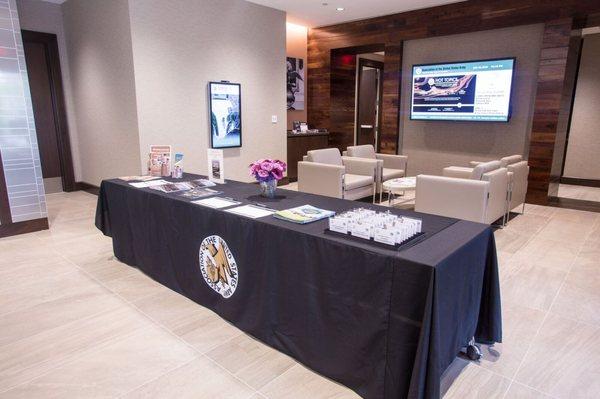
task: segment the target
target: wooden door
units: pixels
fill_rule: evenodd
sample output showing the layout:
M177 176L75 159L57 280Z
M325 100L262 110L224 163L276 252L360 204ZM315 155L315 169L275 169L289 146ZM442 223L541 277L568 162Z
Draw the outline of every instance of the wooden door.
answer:
M42 171L45 183L51 182L56 179L64 191L74 191L74 177L66 119L58 50L56 35L29 31L22 31L25 56L28 72L30 89Z
M359 81L357 94L358 100L356 138L356 144L361 145L366 144L370 144L377 148L378 146L378 132L380 124L379 110L382 91L381 88L383 64L379 62L365 59L360 59L359 64Z

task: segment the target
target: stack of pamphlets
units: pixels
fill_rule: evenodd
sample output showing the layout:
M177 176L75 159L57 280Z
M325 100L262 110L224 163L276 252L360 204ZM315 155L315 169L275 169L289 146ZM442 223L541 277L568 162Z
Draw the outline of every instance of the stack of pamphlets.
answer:
M195 180L186 182L164 182L164 184L153 185L149 188L162 192L169 193L199 189L215 185L216 184L205 179L199 179ZM203 192L202 194L207 194L207 192ZM213 193L209 194L213 196Z
M162 179L157 179L159 180L153 180L137 182L130 182L129 184L134 187L139 188L150 188L156 186L160 186L168 183L167 181Z
M329 230L344 234L350 234L353 236L368 240L373 239L374 241L390 245L400 244L421 233L422 225L422 221L418 219L403 217L391 214L389 211L384 213L378 212L372 210L359 208L348 211L335 216L329 219Z
M279 219L288 221L300 224L304 224L309 223L326 218L333 216L335 212L322 209L309 205L303 205L303 206L275 212L273 216Z
M182 197L194 200L198 199L212 196L220 194L222 194L222 192L207 188L198 187L184 192L180 194L178 194Z

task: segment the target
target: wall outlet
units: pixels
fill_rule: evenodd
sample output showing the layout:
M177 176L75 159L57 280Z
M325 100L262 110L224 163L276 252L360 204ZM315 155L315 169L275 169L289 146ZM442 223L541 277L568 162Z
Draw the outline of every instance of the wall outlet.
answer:
M272 115L271 120L273 124L277 123L278 122L278 118L277 115Z

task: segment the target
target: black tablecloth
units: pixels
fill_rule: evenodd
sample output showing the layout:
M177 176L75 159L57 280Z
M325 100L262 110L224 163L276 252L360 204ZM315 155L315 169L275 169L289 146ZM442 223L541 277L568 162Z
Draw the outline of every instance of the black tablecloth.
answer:
M473 335L481 342L501 342L501 311L495 242L491 228L485 225L408 211L391 210L397 214L422 218L425 235L413 245L394 249L325 233L327 221L298 225L271 217L253 219L194 204L176 194L166 194L148 189L137 189L120 180L102 181L97 207L96 226L112 238L115 256L123 262L137 267L155 280L212 310L241 329L317 371L349 387L365 398L439 398L441 374ZM279 189L277 199L269 200L258 196L259 187L255 184L228 181L217 187L224 195L246 203L260 202L274 209L285 209L306 204L338 212L362 206L382 210L389 208ZM199 268L199 246L205 238L216 234L225 240L237 265L237 288L232 296L226 299L207 284ZM184 181L198 176L186 175Z

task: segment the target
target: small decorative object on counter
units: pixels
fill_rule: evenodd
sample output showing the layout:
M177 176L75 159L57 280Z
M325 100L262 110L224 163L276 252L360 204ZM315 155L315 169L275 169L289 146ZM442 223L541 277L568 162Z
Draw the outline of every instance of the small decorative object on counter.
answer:
M172 178L178 178L178 179L183 177L183 154L179 153L175 153L175 161L171 175Z
M260 183L261 189L261 195L268 198L274 198L278 181L282 179L284 173L287 169L287 166L285 162L279 160L265 159L261 159L250 164L249 168L250 174L254 176L256 180Z
M148 174L155 177L165 177L171 175L171 145L151 145L150 148L149 158L147 163L148 167Z

